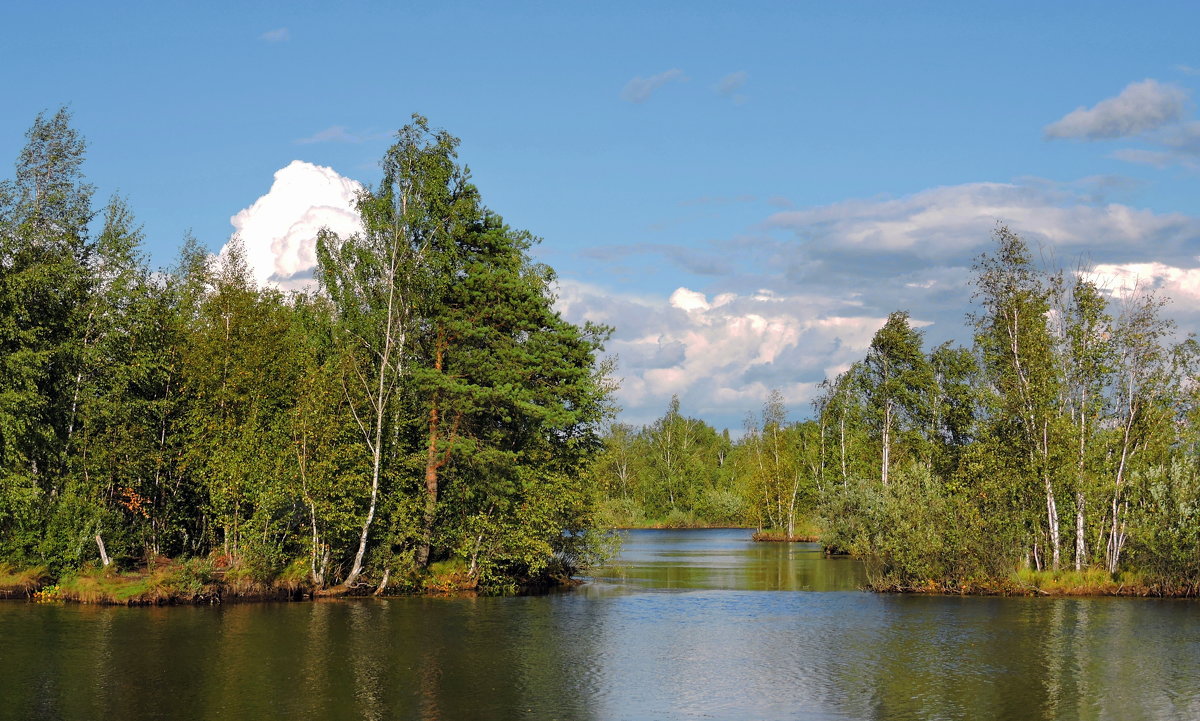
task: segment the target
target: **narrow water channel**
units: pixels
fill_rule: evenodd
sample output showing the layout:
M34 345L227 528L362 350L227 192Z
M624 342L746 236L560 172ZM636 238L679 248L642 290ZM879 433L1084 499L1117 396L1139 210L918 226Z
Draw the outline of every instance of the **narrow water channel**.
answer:
M630 531L620 560L574 591L540 597L460 599L420 598L214 607L124 608L0 602L0 718L39 719L1200 719L1200 603L1183 600L898 597L861 593L862 569L851 559L825 559L814 544L753 544L747 531Z

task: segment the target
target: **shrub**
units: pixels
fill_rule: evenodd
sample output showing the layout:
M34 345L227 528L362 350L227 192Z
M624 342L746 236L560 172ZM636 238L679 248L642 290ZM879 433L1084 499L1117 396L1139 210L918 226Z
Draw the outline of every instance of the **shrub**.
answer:
M699 515L714 525L734 525L743 523L746 509L746 503L740 495L732 491L723 489L709 488L702 495L696 509Z
M599 527L622 528L635 527L644 520L644 513L640 505L632 499L626 498L610 498L600 502L597 514Z
M700 524L694 512L676 508L671 510L663 520L662 526L666 528L690 528L695 527Z

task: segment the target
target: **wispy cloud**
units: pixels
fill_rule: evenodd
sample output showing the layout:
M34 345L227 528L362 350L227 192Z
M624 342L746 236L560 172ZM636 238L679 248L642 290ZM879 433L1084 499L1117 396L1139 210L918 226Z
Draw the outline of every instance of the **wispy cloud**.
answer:
M332 142L337 143L360 143L388 137L389 133L369 132L353 132L343 125L334 125L315 133L311 136L295 140L296 144L308 144Z
M1182 119L1187 99L1187 91L1175 85L1159 83L1151 78L1126 86L1119 95L1101 101L1091 108L1080 107L1045 128L1045 136L1049 139L1107 140L1134 136L1161 128Z
M260 35L260 39L267 42L276 43L286 41L290 39L290 30L286 27L282 27L267 31Z
M665 243L634 243L591 247L579 252L580 257L603 262L621 261L637 256L653 255L660 256L677 268L687 273L698 276L719 276L731 274L736 264L724 253L699 249L693 245L681 245Z
M727 74L719 81L714 88L718 93L738 103L746 102L746 96L740 92L748 80L749 76L747 72L743 71L738 71Z
M1152 166L1159 169L1163 169L1173 165L1179 160L1175 154L1165 151L1134 148L1124 148L1111 152L1110 157L1130 163Z
M621 98L628 102L637 104L644 103L659 89L670 82L686 80L683 71L677 68L673 68L647 78L635 77L628 82L622 91Z

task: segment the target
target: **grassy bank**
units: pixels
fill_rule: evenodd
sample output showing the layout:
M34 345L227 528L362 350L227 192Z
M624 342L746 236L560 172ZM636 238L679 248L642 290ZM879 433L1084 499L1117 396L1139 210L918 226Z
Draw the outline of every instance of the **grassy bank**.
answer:
M867 590L883 593L911 593L945 595L1038 596L1070 597L1087 597L1110 596L1136 597L1191 598L1200 597L1200 586L1176 586L1148 580L1139 574L1127 572L1112 574L1102 569L1043 571L1022 569L1005 578L979 581L945 582L931 580L921 584L902 586L885 582L868 584Z
M47 584L52 579L45 567L40 567L22 569L0 563L0 598L28 598Z
M681 522L672 520L656 519L646 519L630 523L626 523L613 526L614 530L680 530L703 529L751 529L751 526L722 523L711 523L700 518L689 522Z
M351 588L337 586L317 588L309 580L307 559L299 559L274 575L229 563L223 556L179 560L158 557L144 567L133 569L102 568L92 565L66 572L56 578L43 568L21 569L0 564L0 598L21 598L47 602L58 601L90 604L140 606L147 605L205 604L253 601L286 601L377 594L380 579L367 579ZM384 590L386 595L475 595L482 592L477 576L459 558L430 564L428 568L416 569L402 576L392 574ZM537 578L519 578L509 593L537 593L577 583L567 572L550 568Z
M768 530L756 531L752 536L752 540L759 542L802 542L813 543L821 541L819 533L797 533L790 535L784 531Z
M219 559L203 558L182 561L160 558L140 569L122 570L89 566L66 573L55 582L45 584L33 594L37 600L46 601L58 600L94 604L126 605L209 604L240 600L295 600L311 594L312 590L303 577L290 567L276 577L267 579L258 578L246 569L221 564Z

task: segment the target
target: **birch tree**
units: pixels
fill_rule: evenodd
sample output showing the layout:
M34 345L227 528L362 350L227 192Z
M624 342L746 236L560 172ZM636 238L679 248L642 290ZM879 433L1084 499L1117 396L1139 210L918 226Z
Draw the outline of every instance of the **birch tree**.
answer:
M1172 439L1170 397L1177 394L1172 387L1171 356L1165 344L1174 330L1173 323L1159 314L1165 302L1152 293L1137 291L1125 300L1125 306L1118 320L1114 337L1116 374L1113 398L1117 433L1112 455L1115 460L1108 503L1104 554L1107 570L1115 573L1128 538L1129 483L1137 463L1155 445L1169 444Z
M874 336L863 364L861 378L877 435L880 461L880 477L884 486L888 485L896 434L903 421L908 427L919 426L924 411L926 398L933 385L933 373L921 349L921 333L910 326L908 312L899 311L890 314L885 324Z
M1052 568L1058 569L1061 559L1060 531L1053 450L1058 432L1056 424L1060 380L1060 371L1047 319L1050 308L1050 290L1041 272L1035 267L1025 242L1006 227L1000 227L995 234L997 246L994 254L981 256L975 266L975 296L984 309L975 317L976 343L987 379L994 393L993 430L1022 461L1028 473L1044 493L1045 524ZM1041 558L1036 541L1032 549L1036 565Z
M354 585L362 572L371 531L377 512L386 463L396 455L399 405L398 397L408 379L411 337L431 277L426 262L436 244L443 243L453 224L448 214L455 194L461 192L464 180L455 160L457 140L444 131L431 131L425 118L414 114L412 123L401 129L383 161L383 179L377 188L361 192L357 201L363 230L344 239L326 230L317 238L318 280L336 306L337 340L346 355L342 385L370 458L370 486L367 506L350 570L343 583L348 587ZM434 465L440 458L438 451L440 422L435 405L433 442ZM426 490L436 503L436 473L431 483L427 478Z
M1095 485L1096 467L1100 460L1103 444L1097 443L1105 416L1107 385L1111 381L1112 363L1112 320L1107 311L1107 302L1095 284L1079 274L1069 294L1069 301L1061 306L1058 314L1061 320L1064 364L1063 407L1069 418L1074 435L1071 452L1074 460L1074 569L1081 570L1088 562L1086 538L1087 531L1088 498Z

